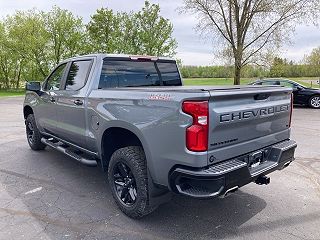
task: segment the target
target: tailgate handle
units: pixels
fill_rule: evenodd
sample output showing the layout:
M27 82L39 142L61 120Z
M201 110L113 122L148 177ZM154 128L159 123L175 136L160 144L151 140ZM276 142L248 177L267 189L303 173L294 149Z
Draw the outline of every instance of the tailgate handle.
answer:
M254 99L257 100L264 100L270 97L270 93L262 93L254 95Z

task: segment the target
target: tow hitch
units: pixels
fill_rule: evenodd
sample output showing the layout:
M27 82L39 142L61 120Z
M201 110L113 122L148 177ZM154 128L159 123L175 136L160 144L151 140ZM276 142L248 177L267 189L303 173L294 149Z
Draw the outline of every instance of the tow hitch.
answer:
M255 183L259 185L268 185L270 182L270 177L268 177L264 175L260 175L256 180Z

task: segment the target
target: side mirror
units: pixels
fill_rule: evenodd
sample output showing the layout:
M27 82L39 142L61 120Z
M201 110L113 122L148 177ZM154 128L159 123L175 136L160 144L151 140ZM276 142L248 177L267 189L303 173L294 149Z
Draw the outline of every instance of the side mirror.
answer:
M303 90L303 88L299 86L298 87L297 85L296 90L301 91L299 90Z
M26 85L26 90L29 91L34 91L36 92L41 90L41 86L40 82L27 82Z

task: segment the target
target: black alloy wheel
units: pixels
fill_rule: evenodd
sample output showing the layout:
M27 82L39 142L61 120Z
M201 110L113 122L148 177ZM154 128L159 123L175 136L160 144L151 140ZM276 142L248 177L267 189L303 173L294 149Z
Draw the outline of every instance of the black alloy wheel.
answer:
M147 172L146 159L142 146L128 146L116 150L112 155L109 162L108 173L108 181L114 200L123 213L132 218L138 219L150 213L157 208L157 204L150 204L149 197L148 176Z
M29 144L31 144L32 145L34 141L34 128L31 122L28 122L26 125L26 129L27 137Z
M136 181L131 170L126 164L122 162L119 162L113 166L113 181L117 196L120 200L125 206L131 206L136 202L137 196L137 190Z
M34 115L33 114L29 114L26 119L25 123L26 127L26 134L28 143L31 148L32 149L36 151L41 150L42 150L47 146L41 142L42 135L37 127L37 126Z

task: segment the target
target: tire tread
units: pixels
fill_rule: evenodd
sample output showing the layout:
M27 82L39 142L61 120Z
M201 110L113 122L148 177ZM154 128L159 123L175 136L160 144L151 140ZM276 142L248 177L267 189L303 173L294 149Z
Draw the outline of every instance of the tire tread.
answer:
M156 207L151 207L150 205L148 193L148 179L146 162L145 155L143 149L139 146L127 146L129 147L120 148L114 152L109 163L108 176L109 183L111 190L113 196L118 207L128 216L132 218L139 219L155 210ZM127 207L122 204L118 198L116 194L112 185L113 184L111 175L113 166L120 158L129 164L133 168L132 171L137 173L135 177L137 183L139 182L141 184L137 185L137 191L141 194L137 196L137 201L134 207Z
M28 142L31 149L37 151L45 149L46 145L41 142L42 135L41 134L37 127L34 115L33 114L29 114L26 119L26 126L29 122L33 125L34 131L34 136L33 143L30 143L28 139Z

